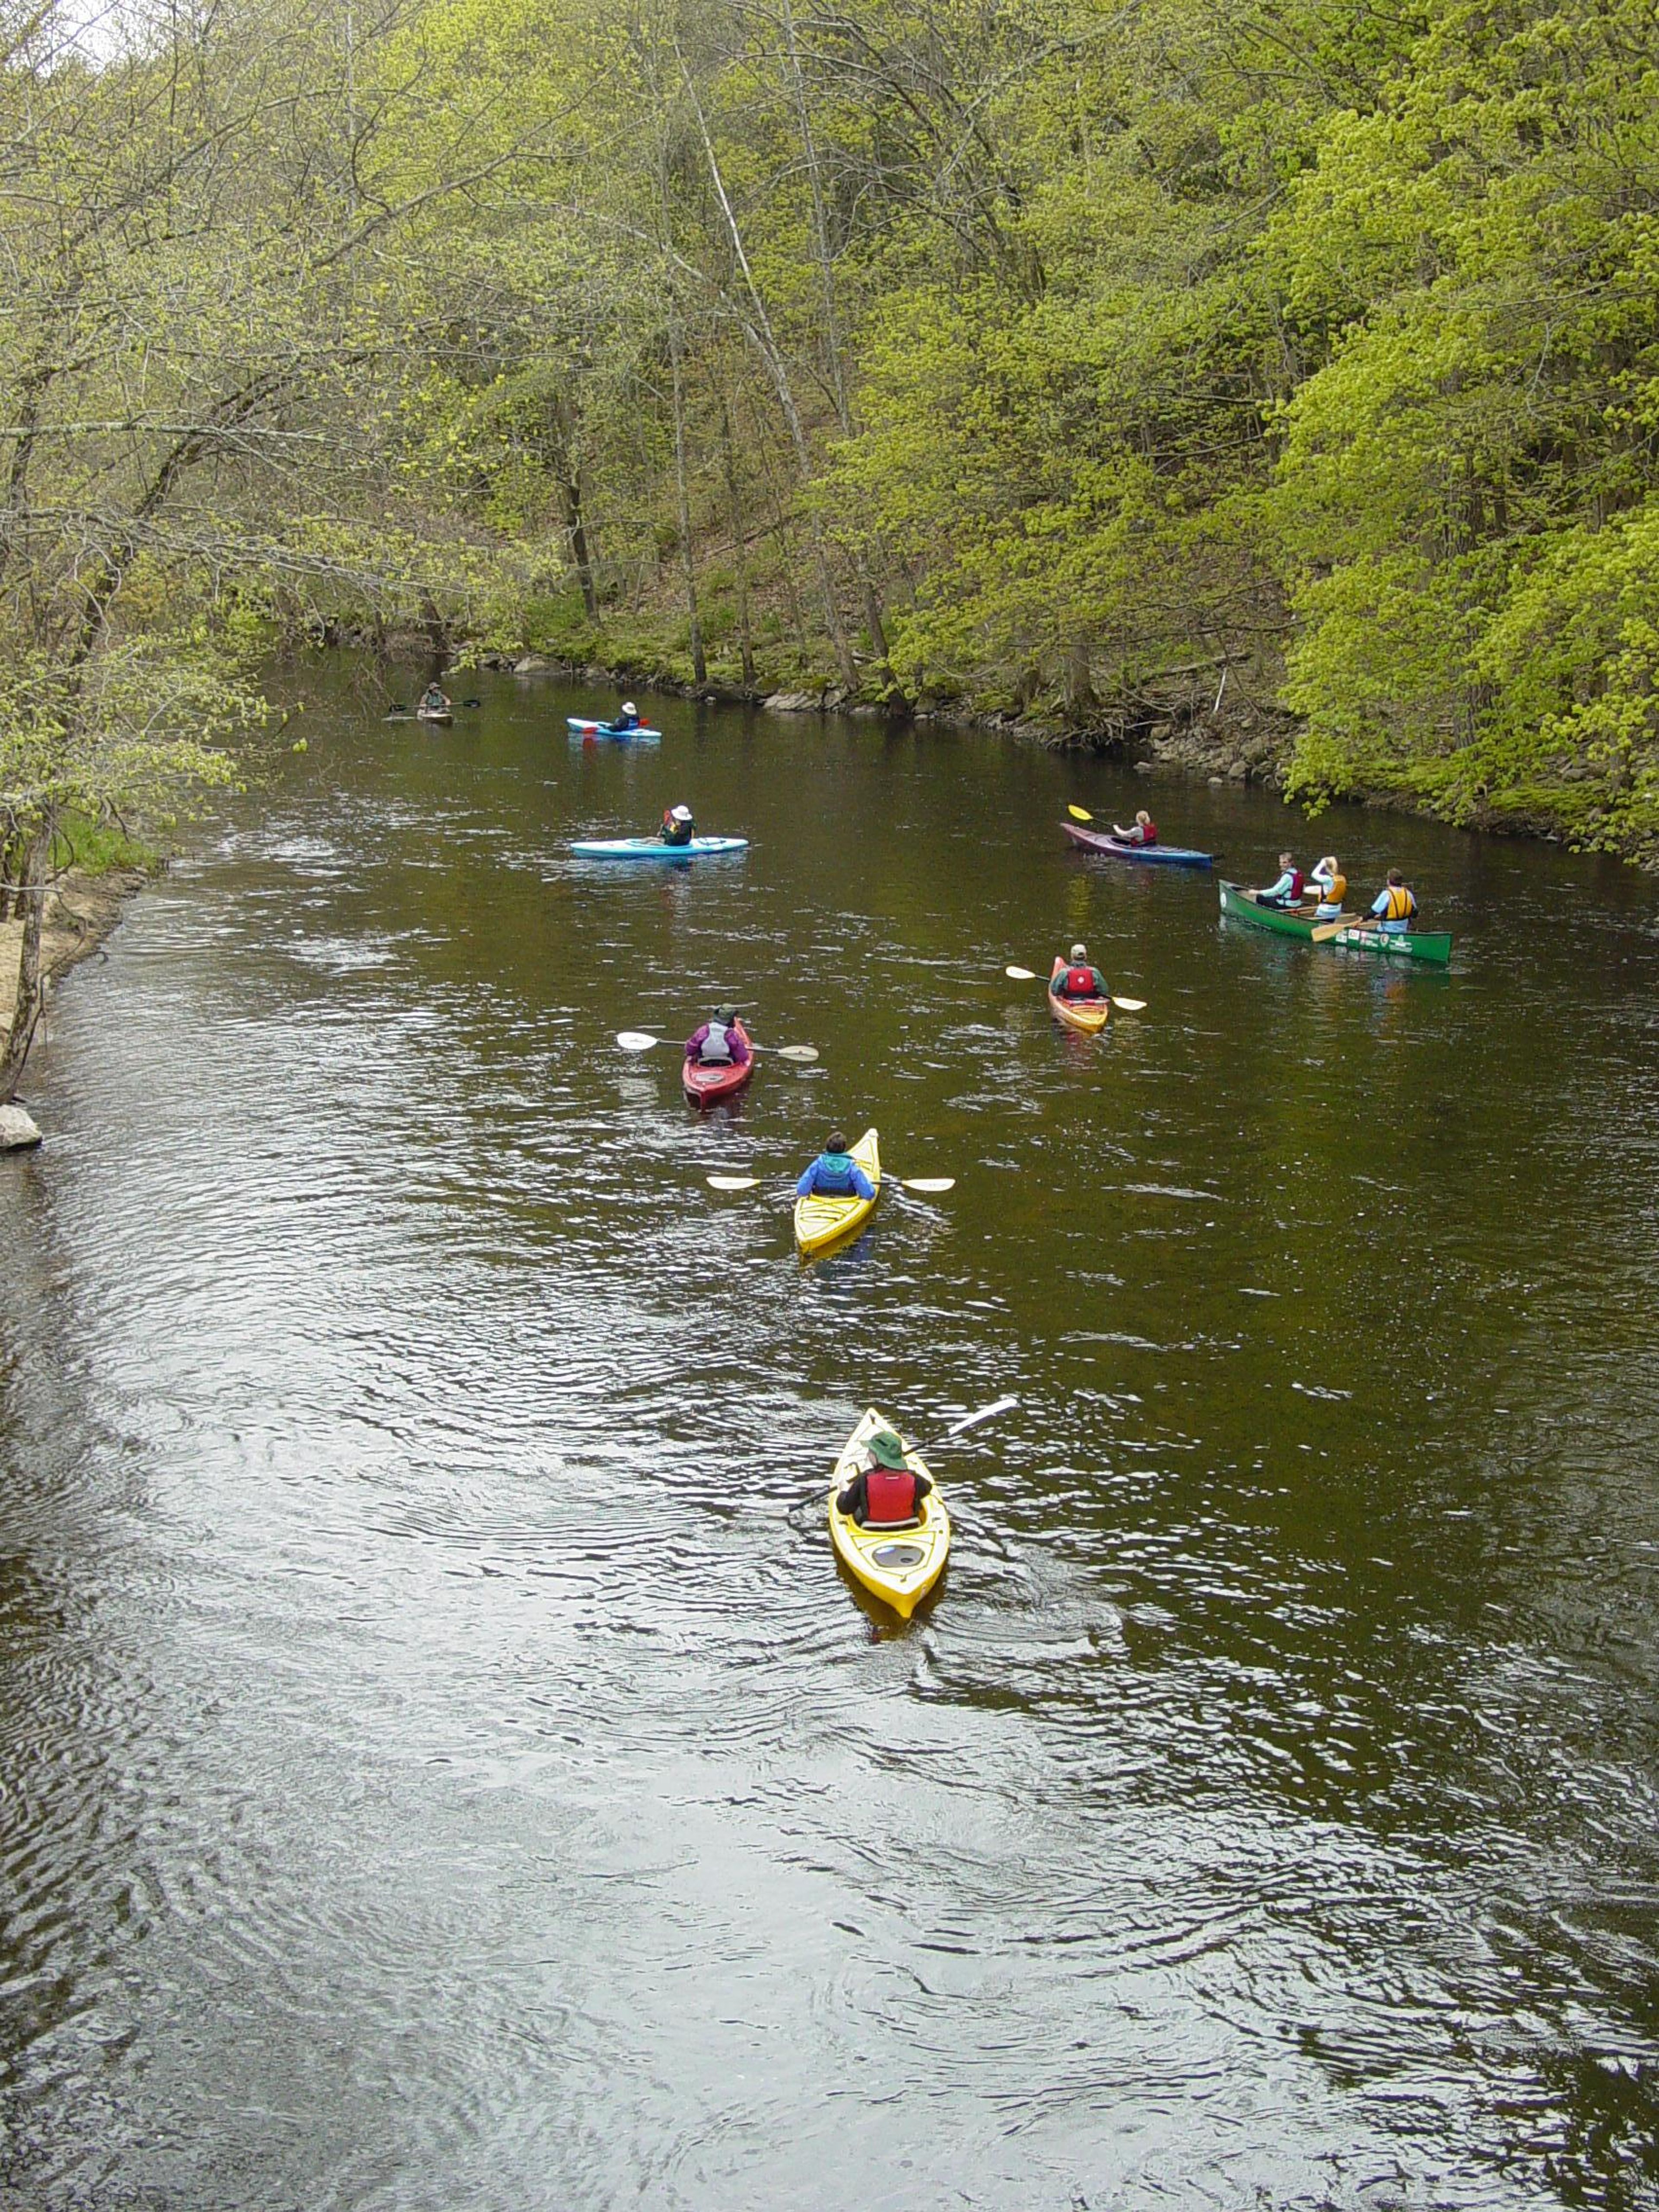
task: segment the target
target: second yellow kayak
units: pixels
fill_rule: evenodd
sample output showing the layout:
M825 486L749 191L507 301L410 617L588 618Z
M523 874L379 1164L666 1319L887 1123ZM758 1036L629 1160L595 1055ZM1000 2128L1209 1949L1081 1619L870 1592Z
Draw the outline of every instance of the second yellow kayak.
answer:
M878 1429L891 1425L879 1411L872 1407L864 1415L836 1462L828 1500L830 1531L836 1553L861 1585L906 1618L938 1581L946 1564L951 1543L951 1522L937 1486L922 1502L918 1521L897 1528L863 1528L837 1510L837 1493L859 1470L869 1436ZM930 1472L912 1452L909 1463L922 1474Z
M800 1252L806 1256L816 1255L850 1237L866 1223L874 1210L876 1199L864 1200L853 1195L844 1197L816 1195L797 1199L794 1208L794 1235ZM862 1168L879 1196L881 1178L877 1130L872 1127L850 1150L850 1158Z

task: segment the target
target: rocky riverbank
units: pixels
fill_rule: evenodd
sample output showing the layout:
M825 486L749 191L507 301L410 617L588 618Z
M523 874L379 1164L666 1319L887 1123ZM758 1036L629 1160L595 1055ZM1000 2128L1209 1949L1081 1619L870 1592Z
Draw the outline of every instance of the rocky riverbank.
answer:
M128 898L150 878L148 870L119 866L96 872L71 868L51 886L42 918L41 967L48 1000L34 1042L38 1051L50 1012L50 994L61 975L99 951L122 918ZM21 919L0 921L0 1019L10 1024L24 932ZM0 1103L0 1152L40 1144L41 1132L15 1099ZM0 1042L9 1032L0 1029Z

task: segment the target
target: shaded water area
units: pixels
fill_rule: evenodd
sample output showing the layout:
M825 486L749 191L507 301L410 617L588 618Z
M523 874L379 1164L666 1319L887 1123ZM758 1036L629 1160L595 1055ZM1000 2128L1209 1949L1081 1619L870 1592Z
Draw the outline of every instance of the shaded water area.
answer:
M1289 829L1304 856L1335 842L1358 887L1399 857L1458 951L1447 977L1224 926L1212 881L1076 854L1055 826L1067 799L1121 813L1149 787L979 735L752 718L662 702L660 748L582 750L562 721L611 702L498 679L448 732L319 707L310 684L309 750L141 899L108 953L64 984L28 1092L48 1147L0 1165L0 1454L5 1484L0 1717L0 2204L35 2208L523 2208L1637 2207L1659 2202L1656 1583L1659 1555L1659 890L1626 870L1349 811L1309 831L1259 793L1152 786L1164 833L1261 882ZM938 1461L957 1530L945 1583L908 1627L866 1606L836 1570L819 1502L836 1449L872 1401L921 1434L1006 1391L1020 1408ZM832 1121L878 1126L890 1171L959 1179L934 1203L890 1191L853 1250L803 1267L781 1191ZM766 1042L817 1044L816 1066L765 1060L742 1104L696 1121L668 1048L629 1060L615 1030L682 1036L728 990ZM753 845L740 862L658 872L573 863L570 836L646 830L678 798ZM1145 1012L1086 1043L1001 973L1077 936ZM754 1170L775 1188L718 1196L704 1174Z

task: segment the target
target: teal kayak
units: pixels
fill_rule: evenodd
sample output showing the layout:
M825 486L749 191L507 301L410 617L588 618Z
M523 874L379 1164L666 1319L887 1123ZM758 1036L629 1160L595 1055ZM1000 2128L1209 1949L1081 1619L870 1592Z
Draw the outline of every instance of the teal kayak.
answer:
M586 859L684 862L695 858L732 855L746 850L749 841L744 837L696 836L687 845L670 846L657 836L573 842L570 849L574 855Z

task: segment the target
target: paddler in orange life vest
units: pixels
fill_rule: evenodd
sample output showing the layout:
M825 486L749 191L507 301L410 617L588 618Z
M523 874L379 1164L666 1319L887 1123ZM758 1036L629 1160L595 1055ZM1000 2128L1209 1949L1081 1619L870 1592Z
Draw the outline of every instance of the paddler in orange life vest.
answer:
M1291 854L1285 851L1279 855L1280 875L1275 883L1266 889L1255 891L1253 896L1257 905L1295 908L1299 903L1303 894L1304 878Z
M1396 935L1408 933L1418 912L1417 902L1409 886L1405 884L1401 873L1398 869L1389 869L1385 887L1377 896L1370 910L1382 934Z
M1080 942L1072 945L1068 963L1054 971L1049 982L1051 994L1069 1000L1097 1000L1109 996L1107 982L1099 970L1090 963L1086 946Z
M1137 811L1133 825L1127 829L1114 823L1113 836L1116 842L1133 847L1150 847L1158 842L1157 827L1146 809Z
M1322 857L1312 871L1309 881L1318 892L1320 900L1315 916L1316 921L1325 922L1337 919L1342 914L1347 884L1334 854Z
M931 1478L911 1465L900 1437L890 1429L874 1431L865 1444L866 1463L836 1496L837 1510L862 1528L904 1527L916 1522L922 1502L934 1488Z
M684 805L677 805L665 810L662 820L662 842L672 847L686 847L692 842L695 834L695 822L690 809Z

